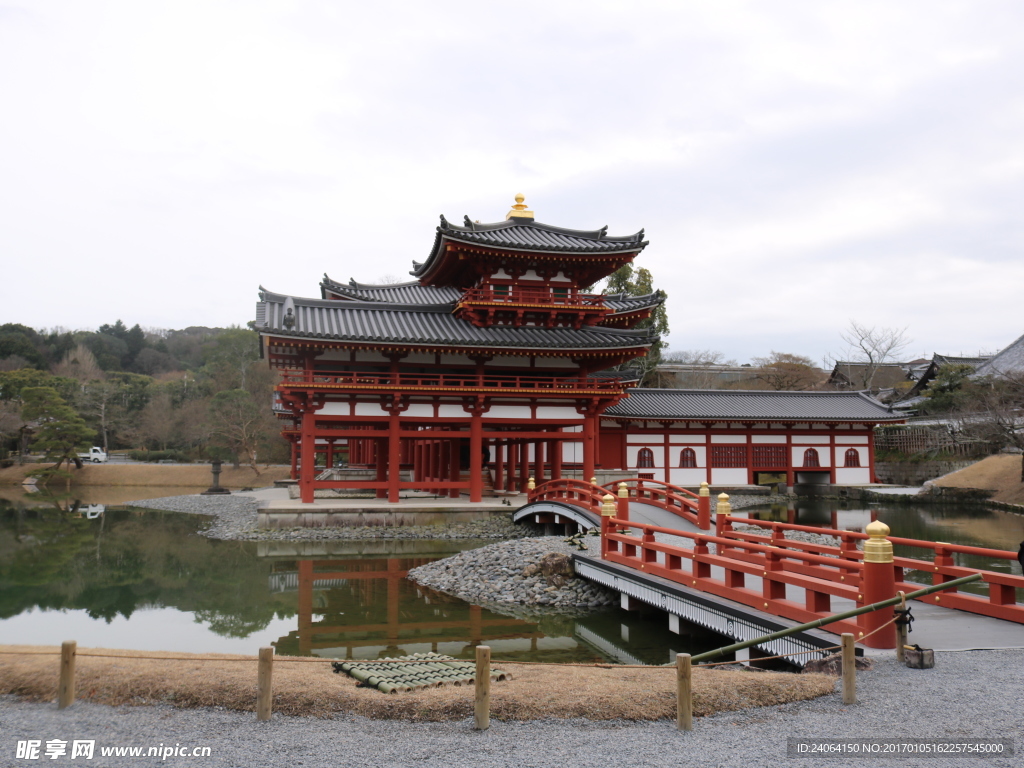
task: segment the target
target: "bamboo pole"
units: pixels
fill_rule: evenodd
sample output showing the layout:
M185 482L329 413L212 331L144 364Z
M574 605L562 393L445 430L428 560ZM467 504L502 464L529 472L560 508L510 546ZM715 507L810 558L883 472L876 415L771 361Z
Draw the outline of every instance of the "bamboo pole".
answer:
M689 731L693 729L692 716L692 667L690 654L678 654L676 658L677 680L677 729Z
M901 597L897 596L890 599L806 623L750 640L734 644L693 656L691 662L698 662L705 661L728 653L794 634L798 632L823 626L834 622L893 605L901 601ZM965 584L982 579L982 574L976 573L971 575L940 584L924 588L905 595L903 599L911 599Z
M271 719L273 690L272 685L272 677L274 653L274 647L267 646L259 648L257 696L257 721L266 721Z
M58 710L65 709L74 702L75 694L75 665L77 645L76 641L66 641L62 643L59 677L58 704Z
M475 704L475 729L480 730L487 730L489 726L490 696L490 646L476 646Z
M901 622L897 624L897 644L896 649L897 661L901 664L905 664L905 646L908 640L907 625ZM905 611L906 607L906 597L904 592L901 591L896 594L901 598L900 609ZM904 613L903 618L907 618Z
M853 633L843 633L841 637L842 687L843 705L851 705L856 703L856 676L855 645Z

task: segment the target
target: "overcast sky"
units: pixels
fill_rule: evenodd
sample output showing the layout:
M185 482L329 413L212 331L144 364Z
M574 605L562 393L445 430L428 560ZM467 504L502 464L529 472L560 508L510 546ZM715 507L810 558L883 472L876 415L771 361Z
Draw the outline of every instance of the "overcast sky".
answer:
M252 320L258 288L315 297L324 271L336 280L403 278L432 245L438 218L502 221L518 191L545 224L626 234L645 228L650 244L639 260L668 294L672 350L714 348L741 362L774 349L813 357L841 351L840 332L851 322L908 329L911 357L999 350L1024 332L1024 89L1024 2L979 0L743 2L354 2L298 0L0 0L0 322L88 330L118 318L147 327L223 326Z

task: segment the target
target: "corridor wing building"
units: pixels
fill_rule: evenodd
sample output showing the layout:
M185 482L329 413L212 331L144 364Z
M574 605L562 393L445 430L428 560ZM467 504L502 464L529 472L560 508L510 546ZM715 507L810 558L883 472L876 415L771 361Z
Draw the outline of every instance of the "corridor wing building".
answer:
M580 231L538 223L520 197L502 223L452 225L442 216L427 260L413 263L412 282L384 285L337 282L324 275L318 299L280 295L261 288L256 318L263 356L283 375L274 406L292 446L292 466L302 502L312 502L317 489L369 489L395 503L407 489L481 499L486 489L520 490L529 478L594 477L599 469L624 471L680 484L758 482L758 473L826 473L832 482L868 483L872 476L871 431L877 423L899 420L870 398L854 393L790 393L633 390L636 380L613 369L647 354L657 337L638 325L664 300L664 296L597 295L585 290L636 258L647 245L643 230L629 236L609 236L606 229ZM370 469L369 477L340 479L329 472L318 480L317 456L328 470L346 452L349 466Z

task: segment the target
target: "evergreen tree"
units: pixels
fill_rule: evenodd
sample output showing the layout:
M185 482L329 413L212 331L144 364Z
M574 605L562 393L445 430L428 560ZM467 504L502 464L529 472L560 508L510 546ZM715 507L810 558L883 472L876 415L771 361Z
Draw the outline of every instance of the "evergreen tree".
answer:
M93 439L95 432L87 427L84 421L52 387L25 387L21 393L23 418L34 425L33 430L32 449L42 451L48 460L56 460L52 470L57 470L64 461L70 463L75 460L78 449L85 446Z
M650 271L643 267L635 269L632 264L625 264L608 278L602 293L606 295L624 294L630 296L641 296L656 295L662 300L652 311L650 317L637 323L635 329L650 328L657 333L658 339L651 347L646 357L632 361L621 367L635 369L639 368L642 376L641 385L649 385L654 378L656 366L661 362L662 352L665 347L664 338L669 334L669 324L665 304L667 293L653 288L653 277Z

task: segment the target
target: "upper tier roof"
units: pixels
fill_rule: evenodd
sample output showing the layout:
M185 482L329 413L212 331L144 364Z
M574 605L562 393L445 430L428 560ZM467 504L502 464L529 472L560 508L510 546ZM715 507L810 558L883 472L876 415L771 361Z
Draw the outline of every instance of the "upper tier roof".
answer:
M464 227L451 224L442 214L432 250L424 263L413 262L412 275L426 282L440 282L434 279L442 269L448 244L462 244L493 250L544 256L558 255L568 263L591 257L602 257L612 268L595 272L599 277L593 278L593 268L586 275L588 283L605 276L618 267L618 263L607 257L622 256L628 261L627 255L639 253L648 243L643 238L644 230L628 236L607 236L607 227L590 231L568 229L545 224L524 218L512 218L502 222L485 224L475 223L466 216ZM441 285L456 281L441 280ZM545 262L549 263L553 260L546 257Z
M357 301L366 301L415 306L449 304L453 309L463 295L463 291L453 286L423 285L415 281L404 283L380 285L364 284L351 280L346 285L330 279L326 274L320 284L322 298L326 299L329 293ZM633 296L625 294L610 294L605 296L605 303L615 314L640 311L656 306L664 300L664 294L656 292L641 296Z
M904 420L903 416L889 412L884 405L860 392L798 392L711 390L633 389L627 398L605 412L604 417L622 419L682 420L698 421L725 420L820 422L850 422L873 423Z
M271 293L261 288L261 301L257 305L256 325L258 331L283 338L336 340L359 343L461 347L477 350L492 349L525 350L573 350L590 351L647 348L658 338L649 329L629 330L595 327L572 328L527 326L517 327L501 325L478 327L452 314L450 304L383 304L379 301L347 301L300 298ZM293 309L294 325L285 327L284 318L289 308Z

